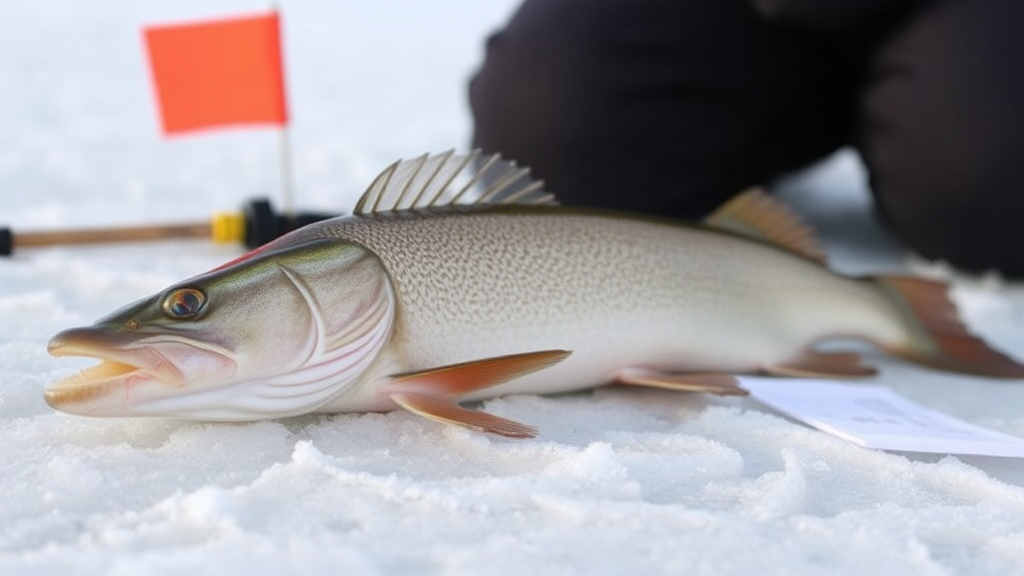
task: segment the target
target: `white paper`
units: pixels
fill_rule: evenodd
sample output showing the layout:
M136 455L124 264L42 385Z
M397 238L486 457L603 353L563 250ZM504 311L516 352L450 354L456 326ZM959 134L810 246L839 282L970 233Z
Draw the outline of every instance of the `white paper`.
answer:
M749 390L754 398L813 427L866 447L886 450L929 453L1013 457L1024 457L1024 439L979 427L914 403L884 386L813 379L765 378L741 377L741 385Z

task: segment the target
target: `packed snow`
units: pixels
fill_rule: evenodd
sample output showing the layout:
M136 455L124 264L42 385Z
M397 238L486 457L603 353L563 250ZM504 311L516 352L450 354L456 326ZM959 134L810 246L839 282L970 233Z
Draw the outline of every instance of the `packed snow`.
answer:
M41 400L44 386L91 362L48 357L48 338L238 255L241 249L194 240L110 247L33 249L0 263L0 574L286 574L787 574L1024 575L1024 459L885 453L862 448L797 423L752 400L611 387L555 397L519 396L487 401L487 411L540 427L538 439L513 441L440 425L406 413L318 415L243 424L196 423L164 419L91 419L54 412ZM17 230L201 220L260 195L278 196L277 133L268 129L224 131L162 140L141 45L142 25L266 10L266 5L238 0L155 2L0 2L0 224ZM395 159L467 145L470 131L464 84L482 56L483 38L513 11L514 1L352 2L308 1L282 3L299 206L338 212L350 207L377 171ZM824 166L785 183L786 195L817 223L839 268L855 273L909 265L867 215L863 176L853 156L844 152ZM1024 385L939 373L871 355L883 374L875 380L922 404L980 426L1024 438ZM1024 285L960 276L956 291L970 325L1003 349L1024 358ZM947 274L935 267L912 264L928 274Z

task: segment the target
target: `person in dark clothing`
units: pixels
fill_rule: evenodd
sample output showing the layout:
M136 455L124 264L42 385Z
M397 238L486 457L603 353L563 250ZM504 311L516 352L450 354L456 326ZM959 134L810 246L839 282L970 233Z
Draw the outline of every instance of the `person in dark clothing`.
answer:
M813 162L849 144L858 150L867 168L878 214L893 233L918 253L972 271L996 269L1009 276L1024 277L1024 33L1024 2L1018 0L548 0L525 0L505 28L488 39L485 61L469 86L475 145L531 166L565 204L637 211L697 219L742 190Z

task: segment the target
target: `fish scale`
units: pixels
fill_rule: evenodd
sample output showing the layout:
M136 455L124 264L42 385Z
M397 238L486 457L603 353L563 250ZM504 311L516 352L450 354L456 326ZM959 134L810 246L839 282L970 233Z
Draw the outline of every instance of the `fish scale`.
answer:
M644 219L551 207L500 207L437 216L425 211L419 218L370 219L357 217L313 224L291 241L298 244L309 238L327 238L358 243L380 258L398 293L403 336L392 344L392 353L403 358L406 370L539 349L559 348L590 351L537 375L481 392L477 397L515 392L560 391L592 386L595 379L608 378L617 366L637 364L675 371L704 370L750 371L762 361L797 353L813 336L844 332L886 342L904 336L880 295L872 297L873 288L838 277L804 258L729 236ZM809 291L820 303L812 308L799 305ZM831 308L832 314L816 313Z

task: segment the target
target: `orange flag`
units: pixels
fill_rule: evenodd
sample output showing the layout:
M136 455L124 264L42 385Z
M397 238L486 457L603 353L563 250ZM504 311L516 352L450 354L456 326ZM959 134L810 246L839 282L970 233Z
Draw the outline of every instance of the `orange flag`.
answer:
M147 27L144 31L151 71L161 113L163 132L168 135L193 130L228 125L262 124L285 125L288 119L284 84L279 15L273 12L269 14L192 23Z

